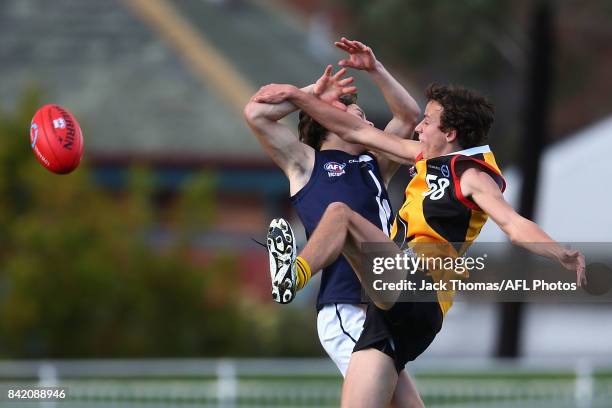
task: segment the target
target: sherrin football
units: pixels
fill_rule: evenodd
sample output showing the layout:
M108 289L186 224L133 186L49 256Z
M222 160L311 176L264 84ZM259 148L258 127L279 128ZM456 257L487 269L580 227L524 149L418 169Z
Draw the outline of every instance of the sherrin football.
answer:
M33 152L40 163L49 170L58 174L68 174L78 167L83 153L83 139L80 127L73 115L66 109L58 105L48 104L41 107L35 114L31 122L30 135L30 141Z

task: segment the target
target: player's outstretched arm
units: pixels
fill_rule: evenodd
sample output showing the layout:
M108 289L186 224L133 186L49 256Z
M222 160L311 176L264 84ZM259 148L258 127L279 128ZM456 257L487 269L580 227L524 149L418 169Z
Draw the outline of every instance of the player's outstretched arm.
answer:
M339 66L346 67L367 71L381 91L393 115L392 119L385 128L386 132L395 134L400 137L404 138L411 137L413 133L421 112L418 104L406 89L389 73L381 62L377 60L371 48L358 41L352 41L342 36L341 41L335 42L336 47L348 53L348 58L339 61Z
M329 130L349 142L362 144L370 149L376 150L389 155L402 164L413 164L416 157L420 152L420 144L415 141L402 139L396 136L377 129L369 125L357 117L349 114L326 103L313 96L303 92L292 85L280 84L272 84L264 87L254 101L269 103L279 103L289 100L302 109Z
M535 223L521 216L506 202L498 185L489 174L475 167L469 167L463 173L460 179L461 191L464 196L472 199L484 212L488 214L509 238L513 244L520 246L536 254L558 261L563 267L576 273L578 287L586 282L584 256L578 251L564 248L554 240Z
M258 95L259 91L253 95L245 107L245 117L247 121L252 118L256 120L260 119L264 119L267 121L273 121L275 122L280 120L299 109L298 107L289 101L277 104L258 103L253 101L256 95ZM312 94L315 84L311 84L300 89L303 91Z
M289 101L273 104L256 101L257 96L261 94L261 88L251 99L244 109L244 113L247 123L260 142L267 153L285 173L293 184L300 184L298 178L309 178L314 160L314 149L298 141L296 137L288 127L279 121L299 108ZM347 109L338 99L343 93L355 92L356 88L351 85L353 77L345 78L346 69L339 70L336 74L332 74L332 66L328 65L320 78L313 84L301 89L304 93L313 94L318 98L326 101L342 109Z
M342 37L340 41L335 42L336 47L348 53L348 58L338 61L340 66L362 70L369 73L373 80L381 91L393 116L391 120L386 126L384 131L405 139L412 137L421 112L417 102L403 86L389 73L381 62L377 60L371 48L361 42L352 40ZM394 159L396 158L386 155L379 155L378 159L383 177L387 183L400 166Z
M244 109L244 116L247 123L267 154L286 175L291 182L309 177L308 165L312 166L314 162L314 152L311 147L299 142L296 136L287 125L278 121L298 109L295 105L288 101L278 104L259 103L254 100L258 92L251 99ZM314 84L303 89L307 92L311 92Z

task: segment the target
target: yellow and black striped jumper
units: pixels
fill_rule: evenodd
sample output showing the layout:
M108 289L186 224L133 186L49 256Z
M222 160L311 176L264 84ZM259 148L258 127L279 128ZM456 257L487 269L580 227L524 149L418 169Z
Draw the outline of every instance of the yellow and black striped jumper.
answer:
M488 217L473 201L462 195L457 165L462 162L470 162L488 173L498 184L503 193L505 186L505 181L496 163L494 155L487 144L429 159L423 159L421 154L417 159L414 166L410 168L412 179L406 187L403 205L397 214L391 232L391 238L401 249L412 248L415 253L422 254L424 248L433 248L432 243L453 244L437 246L450 248L454 256L461 256L478 236ZM444 316L452 304L453 292L449 291L444 292L438 291L438 301ZM444 271L429 271L434 282L447 279ZM428 256L441 256L441 254L424 253ZM459 247L455 243L463 243Z

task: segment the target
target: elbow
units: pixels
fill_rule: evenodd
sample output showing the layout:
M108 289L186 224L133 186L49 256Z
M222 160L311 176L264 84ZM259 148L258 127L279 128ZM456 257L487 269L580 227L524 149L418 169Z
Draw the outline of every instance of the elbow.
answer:
M247 123L252 124L260 118L262 113L261 109L259 104L255 102L249 102L245 107L243 111L243 114L245 119Z
M422 114L421 110L417 105L412 112L410 118L411 128L413 132L414 130L418 124Z
M415 127L418 122L420 117L422 113L420 107L415 103L408 107L405 112L400 119L405 123L411 127Z
M521 240L521 238L519 232L514 229L510 228L505 228L501 227L502 230L510 242L511 244L515 245L520 246Z
M522 232L527 230L532 222L528 220L524 220L527 221L522 223L516 224L512 224L508 227L503 229L508 237L508 238L513 245L517 245L519 246L527 240L525 234Z
M414 106L409 110L406 120L408 124L409 123L412 130L412 132L417 125L421 117L422 113L422 112L419 106L415 102Z
M413 100L404 105L406 109L402 109L402 112L398 115L397 119L407 124L416 125L421 117L421 108L418 106L420 105Z
M420 111L417 106L416 111L406 112L403 116L399 117L393 117L396 122L396 131L393 132L398 136L404 139L408 138L411 139L414 133L416 127L418 123L420 116Z
M509 221L505 220L504 222L500 222L496 221L497 224L508 240L514 245L518 245L520 241L520 232L518 228Z

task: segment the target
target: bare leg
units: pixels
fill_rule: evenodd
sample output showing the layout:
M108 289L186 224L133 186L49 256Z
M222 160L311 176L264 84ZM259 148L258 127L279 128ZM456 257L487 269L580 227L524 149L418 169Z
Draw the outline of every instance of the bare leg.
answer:
M355 352L352 354L342 392L341 407L346 408L373 408L388 407L391 401L396 385L398 377L394 365L393 360L385 354L375 349L368 349Z
M400 372L400 373L391 403L391 408L424 408L424 404L418 392L415 384L410 375L404 370Z
M420 408L424 406L416 388L406 371L402 371L398 379L392 358L375 349L365 349L352 354L343 388L342 407L387 407L391 403L391 407L401 407ZM363 270L360 260L361 254L361 245L365 242L392 242L380 229L342 203L332 203L328 207L300 256L307 261L313 271L321 269L335 261L341 253L346 257L363 284L365 274L373 271ZM392 304L376 300L376 293L372 293L364 286L370 297L378 307L388 309ZM390 246L389 256L394 256L400 251L396 246Z
M308 262L312 271L317 271L333 263L343 251L349 230L349 224L353 211L343 203L335 202L328 206L317 226L300 255L303 258ZM372 228L385 238L384 233L371 224Z
M336 202L329 205L315 230L300 255L309 265L312 271L317 271L329 265L337 259L340 254L344 255L351 265L367 293L374 303L380 308L389 309L394 303L388 299L392 296L388 290L385 294L385 301L381 297L381 293L376 291L366 282L371 281L372 270L365 270L361 262L362 258L361 245L365 242L371 242L390 243L389 253L383 255L393 257L401 252L393 242L377 227L359 214L353 211L344 203ZM399 281L400 277L387 275L391 279ZM397 291L395 300L401 291Z

